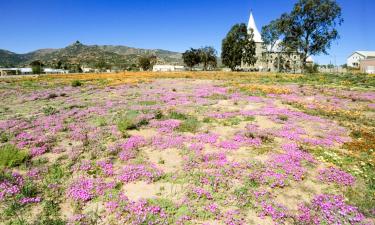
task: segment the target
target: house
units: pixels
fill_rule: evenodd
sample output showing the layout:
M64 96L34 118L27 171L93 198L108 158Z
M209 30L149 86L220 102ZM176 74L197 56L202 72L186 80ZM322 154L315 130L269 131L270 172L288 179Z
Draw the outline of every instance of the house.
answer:
M185 69L185 67L184 66L172 65L154 65L153 68L153 72L169 72L184 71Z
M360 61L363 60L374 58L375 58L375 51L357 51L353 53L347 58L347 65L348 67L359 68L360 66Z
M12 75L22 75L33 74L32 68L0 68L0 74L1 76Z
M70 71L61 69L43 68L45 69L43 69L44 73L49 74L66 74Z
M360 61L360 68L361 72L371 74L375 74L375 58L368 58L370 59L365 59Z
M95 69L87 67L81 67L83 73L90 73L95 72Z
M257 59L256 63L253 66L241 63L241 69L253 71L253 70L262 71L269 71L273 72L277 71L292 72L300 72L302 67L302 61L301 63L302 55L300 52L292 52L283 50L281 44L281 40L278 40L273 47L269 46L265 46L260 33L258 29L252 12L250 14L248 25L248 32L253 32L253 39L255 43L256 47L256 52L255 56ZM314 63L312 58L310 56L307 60L307 64L310 65Z

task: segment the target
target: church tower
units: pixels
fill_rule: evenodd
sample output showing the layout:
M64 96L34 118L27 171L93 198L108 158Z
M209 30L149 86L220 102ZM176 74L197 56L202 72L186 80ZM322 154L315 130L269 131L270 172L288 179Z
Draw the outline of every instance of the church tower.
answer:
M252 29L253 33L253 39L255 43L256 47L256 53L257 61L255 65L254 64L254 68L258 69L262 69L262 55L264 51L263 42L261 35L256 25L252 11L251 10L247 28L249 33L250 33Z

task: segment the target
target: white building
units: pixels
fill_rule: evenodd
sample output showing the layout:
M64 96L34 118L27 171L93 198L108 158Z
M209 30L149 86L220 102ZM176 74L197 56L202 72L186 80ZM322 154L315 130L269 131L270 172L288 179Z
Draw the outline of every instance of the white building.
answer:
M168 65L154 65L153 68L153 72L168 72L183 71L185 70L184 66Z
M347 60L347 65L348 67L359 68L360 66L360 61L363 60L374 58L375 58L375 51L356 51L349 56Z
M43 69L44 73L49 74L66 74L70 72L68 70L58 69L49 68L45 68Z
M0 68L0 74L1 76L12 75L24 75L31 74L33 73L32 68Z
M87 67L81 67L83 73L88 73L95 72L95 69Z
M247 28L250 35L251 30L253 33L253 39L255 43L256 47L256 52L255 56L257 60L254 66L247 65L242 63L241 69L248 70L268 71L295 72L300 72L302 65L301 61L302 57L302 54L298 52L292 52L284 51L281 45L281 40L278 40L275 45L271 49L271 46L265 46L260 33L258 29L252 12L251 11ZM307 60L307 64L313 64L313 60L310 56ZM280 63L278 62L280 57Z

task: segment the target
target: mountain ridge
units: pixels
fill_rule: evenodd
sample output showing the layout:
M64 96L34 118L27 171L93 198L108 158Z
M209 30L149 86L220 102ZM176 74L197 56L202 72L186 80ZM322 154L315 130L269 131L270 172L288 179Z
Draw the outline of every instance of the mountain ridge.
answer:
M124 68L127 66L137 64L139 57L152 55L157 57L159 63L178 64L182 63L182 53L160 49L145 49L119 45L85 45L76 40L76 42L63 48L56 48L58 49L51 48L39 49L28 53L20 54L3 49L0 49L0 67L18 67L27 66L32 62L37 60L41 61L44 65L54 67L60 67L62 66L67 68L79 65L81 66L96 67L100 64L109 67L117 67Z

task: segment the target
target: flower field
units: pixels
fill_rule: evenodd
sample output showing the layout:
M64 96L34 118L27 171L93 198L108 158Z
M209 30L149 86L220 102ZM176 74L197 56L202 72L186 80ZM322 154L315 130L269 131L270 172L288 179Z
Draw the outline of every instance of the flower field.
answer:
M64 75L0 80L0 224L206 224L303 224L375 224L375 77L368 75L297 75L209 72L155 73L140 72L136 73Z

